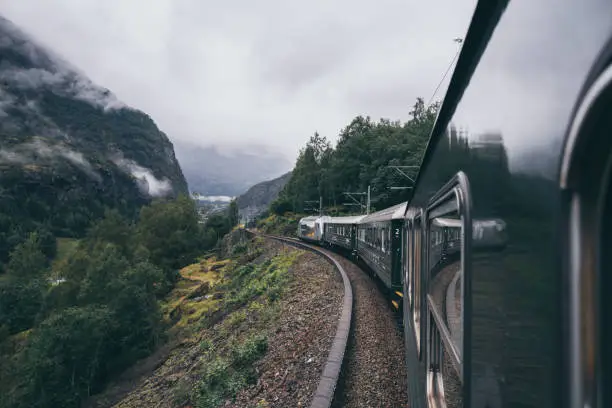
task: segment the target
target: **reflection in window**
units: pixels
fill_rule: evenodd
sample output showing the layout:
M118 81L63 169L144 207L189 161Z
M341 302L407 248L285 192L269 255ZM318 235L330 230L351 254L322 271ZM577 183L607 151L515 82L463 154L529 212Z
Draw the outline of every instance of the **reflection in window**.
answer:
M462 235L463 223L461 217L456 208L450 210L452 211L439 214L428 220L429 247L427 249L428 263L427 270L429 283L428 288L429 326L432 342L430 346L431 354L429 363L438 366L436 370L444 383L444 393L441 397L446 401L447 407L461 406L461 382L457 365L461 363L461 355L463 338L462 305L463 300L462 287ZM447 348L439 325L444 325L450 335L451 349ZM460 361L452 360L452 354L457 355Z

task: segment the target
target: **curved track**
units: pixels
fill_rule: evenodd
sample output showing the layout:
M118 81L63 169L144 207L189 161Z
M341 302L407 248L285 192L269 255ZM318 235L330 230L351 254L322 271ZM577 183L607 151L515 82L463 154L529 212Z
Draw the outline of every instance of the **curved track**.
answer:
M341 319L328 361L322 375L316 395L312 402L312 407L406 407L408 398L407 391L407 376L405 364L404 343L402 332L397 325L397 318L377 280L356 264L335 251L308 244L296 239L259 234L265 238L277 240L318 253L334 265L341 274L345 285L345 296Z
M312 408L329 408L332 404L335 392L340 376L340 372L347 347L349 334L351 326L353 299L352 287L349 279L342 265L333 257L326 252L315 246L309 245L300 241L288 238L262 234L258 234L264 237L286 243L293 246L310 250L319 254L335 266L342 277L344 288L344 294L342 310L336 331L335 337L317 388L310 406Z

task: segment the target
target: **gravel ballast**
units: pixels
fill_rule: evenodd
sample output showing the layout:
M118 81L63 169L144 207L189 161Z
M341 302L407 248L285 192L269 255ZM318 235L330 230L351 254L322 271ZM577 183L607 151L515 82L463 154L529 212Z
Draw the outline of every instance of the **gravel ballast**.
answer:
M374 280L352 262L332 252L327 252L340 262L351 281L354 299L352 325L338 394L334 403L334 407L407 407L407 376L405 362L404 341L397 325L389 300L385 298Z
M260 375L257 385L241 392L234 403L225 406L234 408L251 407L258 403L263 407L308 407L313 397L334 338L342 304L343 290L341 278L335 268L320 256L305 250L302 255L291 269L294 278L281 305L282 314L269 344L269 351L257 365L257 369Z

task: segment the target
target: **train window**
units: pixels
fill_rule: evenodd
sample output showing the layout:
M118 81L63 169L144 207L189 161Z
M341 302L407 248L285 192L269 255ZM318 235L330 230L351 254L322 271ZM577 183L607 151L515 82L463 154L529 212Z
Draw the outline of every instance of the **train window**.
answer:
M465 358L464 338L468 338L466 334L465 310L470 276L468 257L471 246L471 234L472 228L467 180L464 173L460 173L433 197L427 209L425 222L427 241L424 275L426 291L424 308L426 312L425 322L427 335L426 362L429 370L427 382L428 394L437 400L440 405L445 406L452 402L458 406L462 405L462 399L467 391L463 387L463 378Z
M383 230L383 232L385 241L385 245L386 251L384 252L388 252L390 249L390 227L388 227Z
M382 228L378 231L380 231L380 237L381 243L380 247L382 252L386 252L386 247L385 232L385 228Z

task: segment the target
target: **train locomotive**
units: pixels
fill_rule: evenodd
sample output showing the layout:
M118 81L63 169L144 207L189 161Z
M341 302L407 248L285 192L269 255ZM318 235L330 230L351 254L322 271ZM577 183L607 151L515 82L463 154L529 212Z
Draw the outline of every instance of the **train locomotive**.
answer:
M298 237L352 252L369 267L389 290L390 300L403 316L410 407L562 407L566 408L601 407L612 405L612 389L604 386L612 371L612 361L603 350L611 339L609 324L611 303L606 293L610 279L604 268L609 264L612 217L612 117L608 115L612 102L612 3L599 0L569 0L561 4L552 0L521 1L485 0L478 1L409 200L363 217L308 217L299 222Z

